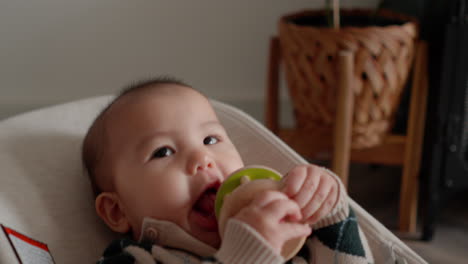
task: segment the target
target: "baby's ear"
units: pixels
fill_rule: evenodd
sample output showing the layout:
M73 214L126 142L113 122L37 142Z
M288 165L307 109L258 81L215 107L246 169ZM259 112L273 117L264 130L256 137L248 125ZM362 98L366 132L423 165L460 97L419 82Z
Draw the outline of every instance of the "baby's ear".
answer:
M127 233L130 229L130 225L125 213L122 209L117 194L110 192L104 192L99 194L95 201L95 207L97 213L100 217L113 231L121 233Z

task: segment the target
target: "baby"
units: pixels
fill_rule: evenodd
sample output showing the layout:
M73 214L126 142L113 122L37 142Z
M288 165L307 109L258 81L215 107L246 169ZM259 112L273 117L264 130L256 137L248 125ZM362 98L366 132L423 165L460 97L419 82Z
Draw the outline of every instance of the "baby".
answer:
M283 190L259 192L251 203L228 221L222 242L214 212L214 197L221 183L233 172L244 166L242 159L217 117L207 98L192 88L178 81L166 78L152 80L134 85L123 92L98 116L90 128L83 143L83 161L90 178L95 196L95 206L98 215L112 230L127 236L112 243L105 251L99 263L285 263L280 254L283 244L290 239L310 235L307 242L294 261L305 261L296 263L371 263L372 257L366 241L347 202L346 192L337 177L327 170L313 165L300 165L290 170L282 180Z

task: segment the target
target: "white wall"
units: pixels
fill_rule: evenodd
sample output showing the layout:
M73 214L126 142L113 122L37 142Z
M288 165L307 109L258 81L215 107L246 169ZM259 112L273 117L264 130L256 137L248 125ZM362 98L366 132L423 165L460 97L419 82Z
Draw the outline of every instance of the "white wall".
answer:
M306 8L322 8L326 0L184 0L33 0L0 0L0 118L22 111L46 105L103 94L114 93L130 82L147 77L168 74L181 78L210 96L227 102L263 102L269 37L275 34L278 17L286 13ZM342 0L344 6L374 7L378 0Z

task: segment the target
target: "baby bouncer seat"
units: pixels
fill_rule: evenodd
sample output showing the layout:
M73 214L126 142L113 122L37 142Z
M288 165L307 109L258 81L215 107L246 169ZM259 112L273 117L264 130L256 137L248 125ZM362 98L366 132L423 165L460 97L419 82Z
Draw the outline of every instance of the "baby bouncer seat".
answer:
M96 116L114 97L110 95L86 99L40 109L19 115L0 121L0 219L0 224L39 241L46 243L56 263L95 263L101 255L106 246L117 236L106 227L95 214L93 198L90 185L82 167L81 158L81 143L88 128ZM263 164L284 173L297 164L306 163L304 159L262 125L244 112L232 106L212 100L216 112L246 164ZM427 263L359 205L349 198L363 231L366 235L376 263ZM0 263L18 263L15 255L6 241L0 238Z

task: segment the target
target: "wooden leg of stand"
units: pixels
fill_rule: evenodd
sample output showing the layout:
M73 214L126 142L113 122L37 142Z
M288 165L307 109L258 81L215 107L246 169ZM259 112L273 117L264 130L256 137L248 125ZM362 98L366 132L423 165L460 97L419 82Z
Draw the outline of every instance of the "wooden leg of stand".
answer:
M405 147L405 156L403 168L403 172L400 191L400 211L399 228L401 232L415 233L416 229L418 194L418 180L420 169L421 155L424 132L427 92L428 87L427 72L427 44L421 41L416 45L416 54L411 95L410 108Z
M333 157L332 160L332 169L336 174L340 176L344 185L347 186L348 179L350 155L351 143L352 123L354 102L352 85L353 63L353 54L349 51L341 51L338 56L339 62L339 74L338 99L336 117L334 131Z
M277 133L279 128L278 125L279 115L278 117L279 107L279 80L280 47L278 37L272 37L270 41L270 48L268 62L267 85L266 93L265 122L266 127L270 129L273 133Z

